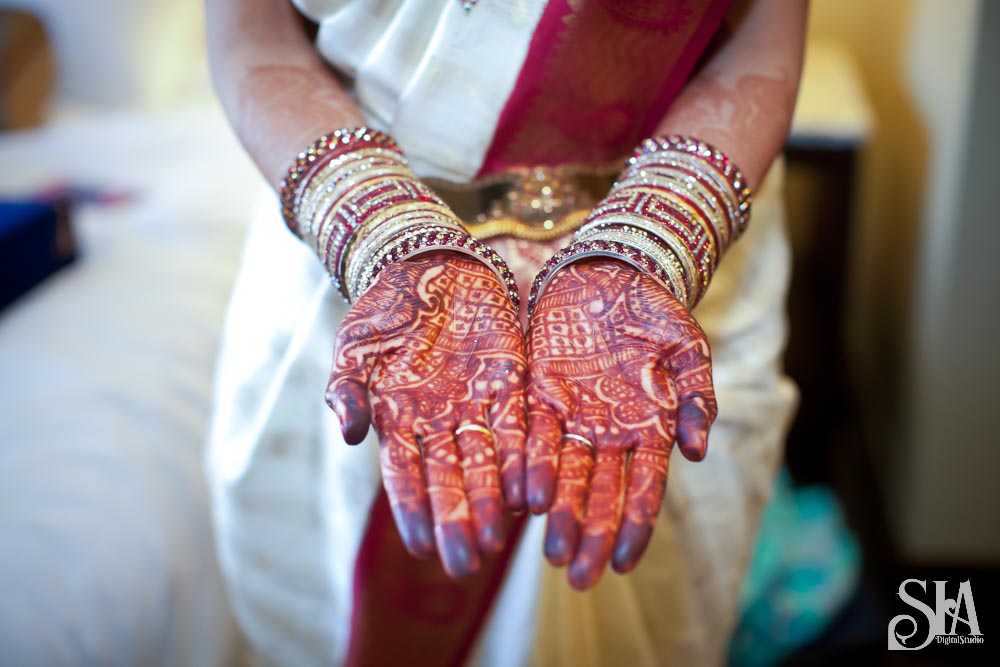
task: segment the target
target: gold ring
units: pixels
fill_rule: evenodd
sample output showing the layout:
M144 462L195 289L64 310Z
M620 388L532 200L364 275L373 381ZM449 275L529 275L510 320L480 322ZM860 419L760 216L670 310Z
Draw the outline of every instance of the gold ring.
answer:
M490 430L486 427L479 424L471 423L466 423L458 427L455 432L456 436L467 431L475 431L480 432L488 436L492 435Z
M593 449L594 445L592 441L585 437L579 435L573 434L565 434L561 437L564 439L570 439L578 441Z

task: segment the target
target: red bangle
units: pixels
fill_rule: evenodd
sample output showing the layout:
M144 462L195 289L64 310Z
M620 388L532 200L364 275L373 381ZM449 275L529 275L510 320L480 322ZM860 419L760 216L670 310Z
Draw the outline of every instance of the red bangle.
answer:
M402 152L395 140L385 133L362 126L354 129L346 128L338 129L317 139L314 143L298 154L278 188L282 214L287 227L295 234L299 236L297 219L299 195L311 176L326 163L347 152L366 147L375 147L395 152L402 156Z

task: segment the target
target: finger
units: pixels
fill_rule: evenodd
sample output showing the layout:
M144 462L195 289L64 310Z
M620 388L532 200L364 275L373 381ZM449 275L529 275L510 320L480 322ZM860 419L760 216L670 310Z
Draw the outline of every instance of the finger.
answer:
M625 461L625 451L617 446L598 450L586 505L586 513L579 547L568 569L569 582L575 589L582 590L594 585L600 577L609 560L621 517L623 502L622 496Z
M516 512L523 511L525 503L525 449L526 415L521 386L519 382L516 386L504 390L499 394L490 414L490 423L494 443L499 450L500 474L504 498L507 508Z
M694 340L672 357L671 373L677 388L679 404L677 414L677 428L676 435L677 443L682 453L690 461L701 461L707 453L709 429L717 414L717 405L713 386L710 354L707 341L702 337Z
M433 525L422 471L420 450L414 435L407 429L388 430L378 427L381 465L384 486L393 512L394 519L405 547L410 553L421 558L429 556L434 550Z
M434 519L434 532L438 549L445 571L454 578L463 578L477 571L480 563L472 527L468 502L454 434L449 431L440 431L423 438L427 487Z
M555 487L559 450L563 432L561 422L555 410L542 401L537 400L529 389L527 404L528 432L526 443L526 500L531 513L538 514L546 512L551 505Z
M640 444L633 453L628 464L627 484L623 519L615 543L612 559L612 568L619 573L626 573L635 567L647 546L660 510L666 485L671 439L667 441L659 440Z
M484 551L494 553L501 549L504 541L503 506L496 452L492 436L481 420L466 422L457 429L456 436L461 462L465 489L479 547Z
M678 409L677 443L682 453L688 460L697 462L703 459L707 453L709 431L715 415L714 398L697 395L681 402Z
M593 454L590 446L575 439L564 439L562 445L562 449L559 458L558 480L547 523L544 547L545 556L554 566L563 566L569 563L577 549L580 537L580 525L583 519L585 501L593 467Z
M372 371L378 354L378 339L368 321L361 316L353 318L349 316L338 331L335 343L334 362L326 394L326 402L339 418L344 439L349 444L358 444L366 437L371 419L371 409L368 389Z

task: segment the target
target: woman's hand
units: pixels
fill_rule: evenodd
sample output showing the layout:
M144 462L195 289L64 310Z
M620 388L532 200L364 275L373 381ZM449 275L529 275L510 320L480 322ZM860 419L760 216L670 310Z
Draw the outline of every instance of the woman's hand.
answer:
M334 365L326 400L339 417L346 442L355 445L364 439L371 421L378 433L384 483L402 539L410 553L424 558L432 552L435 540L445 570L453 577L469 576L479 568L479 551L496 552L504 545L503 506L520 511L525 503L523 486L525 422L522 391L526 367L519 317L500 280L484 263L455 252L434 252L387 266L344 318L336 340Z
M618 573L632 570L648 544L665 492L669 455L675 439L685 457L696 462L705 456L708 432L717 410L712 384L709 345L701 327L669 291L647 275L621 261L591 257L563 267L550 279L530 319L528 338L528 421L526 498L532 513L549 512L545 543L545 555L554 566L569 565L569 582L580 590L595 584L609 560Z

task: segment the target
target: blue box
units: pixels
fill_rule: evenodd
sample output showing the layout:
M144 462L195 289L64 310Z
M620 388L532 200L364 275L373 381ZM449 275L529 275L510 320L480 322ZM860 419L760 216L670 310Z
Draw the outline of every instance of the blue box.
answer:
M58 270L73 261L76 256L76 246L69 221L69 207L67 203L57 201L49 203L33 202L0 202L0 310L5 307Z

